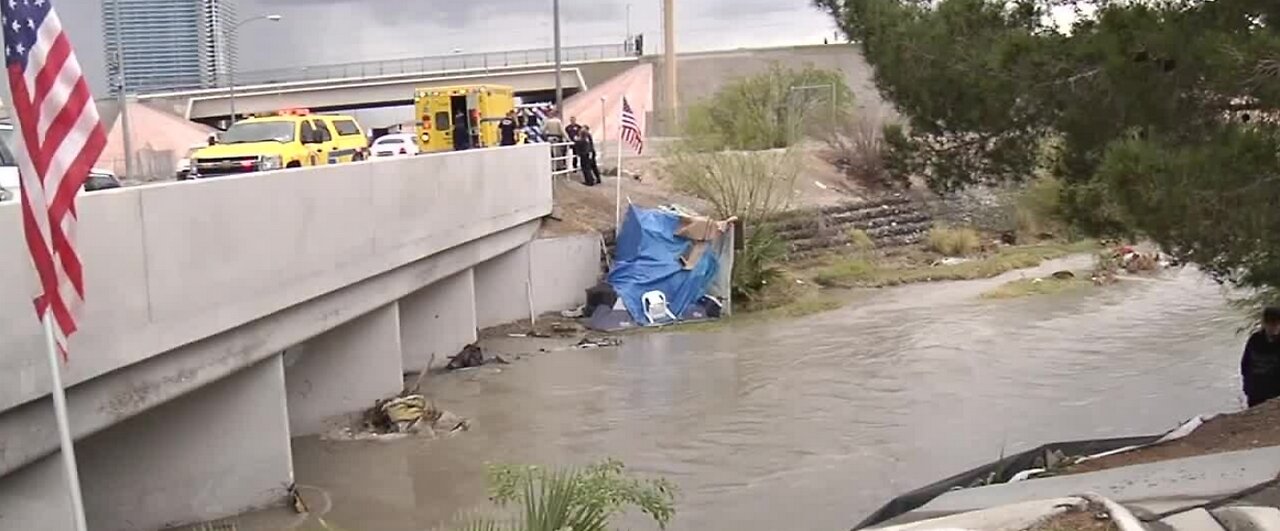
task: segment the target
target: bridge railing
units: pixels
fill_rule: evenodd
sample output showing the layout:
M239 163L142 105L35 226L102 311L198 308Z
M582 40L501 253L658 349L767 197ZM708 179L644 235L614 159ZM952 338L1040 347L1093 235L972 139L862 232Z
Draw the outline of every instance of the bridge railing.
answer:
M442 55L423 57L348 63L238 72L235 77L237 86L254 85L407 74L424 74L468 70L482 70L534 65L554 64L554 48L517 51ZM578 62L613 59L635 56L625 44L610 44L569 47L562 47L562 62Z

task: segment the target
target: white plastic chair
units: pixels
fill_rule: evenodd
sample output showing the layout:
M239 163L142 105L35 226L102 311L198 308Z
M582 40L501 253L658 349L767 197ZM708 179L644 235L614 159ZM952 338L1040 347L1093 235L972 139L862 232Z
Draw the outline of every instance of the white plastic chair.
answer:
M655 290L647 292L642 295L642 302L645 314L650 324L657 323L660 319L674 321L677 319L668 306L667 300L664 293L660 291Z

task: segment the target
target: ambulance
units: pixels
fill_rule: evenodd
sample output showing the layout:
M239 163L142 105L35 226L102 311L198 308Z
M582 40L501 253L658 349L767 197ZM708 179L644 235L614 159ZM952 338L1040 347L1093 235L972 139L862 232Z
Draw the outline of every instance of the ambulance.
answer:
M417 142L422 153L451 151L455 149L455 117L462 116L466 121L460 132L470 137L469 147L474 148L498 146L500 142L498 125L508 113L515 109L516 101L513 88L509 86L493 85L465 85L449 87L420 88L415 91L415 117L417 129Z

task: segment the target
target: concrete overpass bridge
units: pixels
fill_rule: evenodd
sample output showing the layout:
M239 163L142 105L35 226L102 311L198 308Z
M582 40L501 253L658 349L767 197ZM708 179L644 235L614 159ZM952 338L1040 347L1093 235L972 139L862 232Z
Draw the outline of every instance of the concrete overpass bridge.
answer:
M549 146L527 145L113 190L86 195L79 206L88 298L81 332L72 338L70 363L64 377L90 524L95 531L142 531L219 518L279 502L293 477L290 437L320 433L334 420L401 391L404 373L443 363L485 327L572 305L598 275L599 253L597 239L534 240L535 231L552 206ZM0 203L0 238L14 245L0 260L0 496L0 530L71 529L40 329L30 309L34 283L21 242L19 204Z
M411 104L415 88L481 83L512 85L518 94L529 99L548 100L554 98L555 78L553 49L442 56L303 67L240 73L234 97L238 114L253 113L293 107L309 108L318 111L346 110ZM623 45L568 47L562 50L562 85L569 95L604 81L639 62L642 58L627 52ZM138 99L169 110L194 121L215 122L230 114L231 89L225 87L206 89L185 90L139 95Z
M267 111L294 106L314 108L322 111L409 104L415 87L484 82L514 85L527 98L550 100L554 86L552 50L543 50L448 56L310 67L246 73L240 79L249 84L237 89L236 105L239 112ZM863 117L876 123L896 118L896 111L882 100L872 81L872 72L856 44L807 45L685 53L679 56L680 76L677 89L682 106L691 104L710 96L731 80L767 71L774 64L797 67L808 65L842 72L855 95L854 104ZM565 48L563 82L569 93L597 86L638 64L659 62L660 56L637 57L621 45ZM225 88L142 95L138 98L199 122L213 123L230 114L229 95ZM656 68L653 100L657 106L662 101L663 69ZM651 134L673 134L672 130L658 120L650 120Z

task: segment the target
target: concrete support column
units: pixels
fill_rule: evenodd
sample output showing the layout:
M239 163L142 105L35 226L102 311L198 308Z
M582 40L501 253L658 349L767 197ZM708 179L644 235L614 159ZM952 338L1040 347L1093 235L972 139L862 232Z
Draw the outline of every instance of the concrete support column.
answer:
M448 363L448 358L456 354L465 346L477 340L475 277L473 269L469 269L436 282L400 300L400 333L403 356L403 367L406 372L417 372L430 369L429 364L439 367Z
M295 437L325 432L335 420L371 407L376 400L396 395L403 389L403 378L399 308L396 302L375 310L285 351L285 377L288 394L288 424Z
M275 356L83 440L77 447L88 520L93 531L129 531L159 529L178 524L217 519L284 502L287 487L294 481L285 399L284 375L280 357ZM55 526L14 527L14 529L67 529ZM63 513L51 510L48 518L59 518ZM60 502L62 497L52 496L51 501Z
M530 244L524 244L517 248L478 265L474 268L477 324L481 329L493 326L528 319L530 314L528 294L530 275Z

